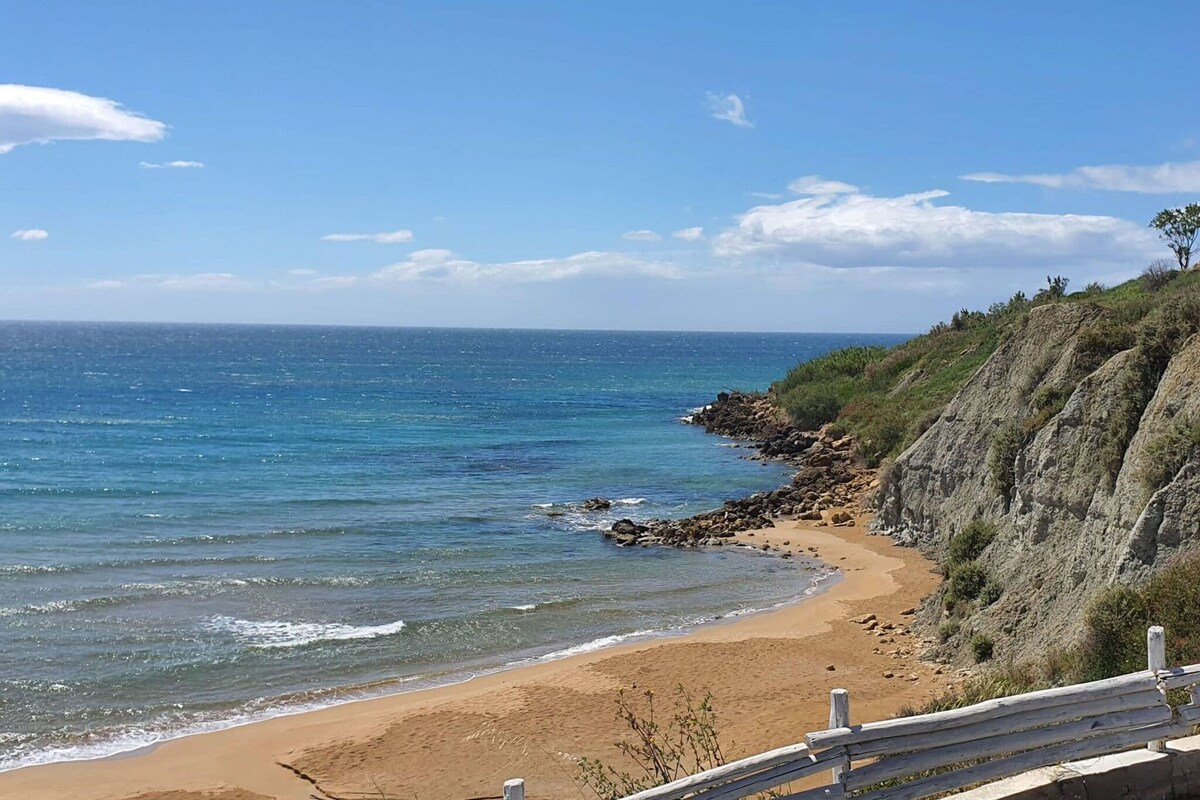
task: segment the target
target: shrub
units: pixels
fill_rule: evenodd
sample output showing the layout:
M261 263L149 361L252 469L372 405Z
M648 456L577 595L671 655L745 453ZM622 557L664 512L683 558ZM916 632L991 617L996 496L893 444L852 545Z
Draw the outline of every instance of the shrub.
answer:
M1105 317L1090 325L1081 332L1077 340L1076 351L1085 373L1090 373L1100 366L1115 354L1133 347L1135 343L1135 332L1132 326L1107 317Z
M1015 421L1009 421L1001 425L993 435L988 461L989 471L998 496L1007 498L1015 484L1015 463L1020 451L1026 443L1026 437L1023 425Z
M1190 335L1200 330L1200 299L1192 294L1172 298L1158 307L1144 319L1138 331L1134 358L1122 377L1118 408L1112 413L1102 434L1101 459L1108 477L1113 480L1123 465L1125 452L1137 429L1142 415L1153 394L1170 360Z
M1119 675L1145 667L1146 659L1145 631L1150 623L1149 613L1143 597L1137 590L1124 586L1108 588L1092 602L1084 618L1085 633L1081 649L1081 680L1092 680Z
M979 663L989 660L993 657L994 649L994 643L992 639L985 634L977 633L970 640L970 648L975 661Z
M1042 428L1062 410L1074 391L1074 387L1048 386L1039 390L1033 400L1034 413L1024 421L1022 428L1026 440Z
M596 759L581 758L579 782L594 792L602 800L613 800L673 781L681 777L723 765L725 759L716 728L717 717L710 693L697 701L680 685L676 691L672 717L666 723L656 717L655 694L651 691L643 692L644 706L639 709L629 702L623 691L619 693L617 717L633 733L632 740L617 741L616 746L636 767L633 774L619 770Z
M1141 469L1141 479L1144 487L1152 493L1169 483L1179 470L1197 451L1200 446L1200 424L1192 420L1176 419L1170 427L1153 438L1147 444Z
M947 561L952 568L976 560L993 540L996 534L995 526L990 522L975 519L960 531L952 536L948 544Z
M840 412L842 404L833 387L818 385L796 387L783 398L783 406L798 427L805 430L815 430L827 423L834 421Z
M956 620L951 620L942 624L938 629L938 636L940 641L944 643L947 642L959 633L962 625Z
M948 594L957 600L973 600L979 596L987 581L987 574L981 566L974 562L969 562L957 567L951 572Z
M1156 292L1168 285L1172 280L1180 274L1174 263L1170 259L1160 258L1150 263L1140 277L1141 286L1148 292Z
M868 467L873 468L878 466L882 459L898 445L904 437L905 427L893 409L880 409L862 430L858 441L859 451Z
M1061 276L1047 276L1047 286L1037 292L1034 298L1035 303L1053 302L1063 298L1066 294L1066 289L1070 282L1068 278Z
M979 595L979 601L980 605L985 607L993 604L1001 597L1003 590L1000 584L993 580L988 580Z
M1090 282L1085 286L1084 291L1085 295L1089 295L1093 296L1103 294L1106 288L1101 282Z

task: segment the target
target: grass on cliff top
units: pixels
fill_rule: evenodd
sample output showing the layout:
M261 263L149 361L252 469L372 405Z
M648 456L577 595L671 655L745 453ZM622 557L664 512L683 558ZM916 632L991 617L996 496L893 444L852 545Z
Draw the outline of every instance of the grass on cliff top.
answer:
M989 357L1008 333L1024 323L1032 307L1053 302L1092 304L1102 310L1103 319L1092 337L1102 359L1132 345L1143 320L1156 309L1184 299L1200 299L1200 270L1177 275L1164 286L1152 292L1138 278L1108 289L1094 285L1069 295L1057 290L1053 282L1030 299L1020 292L984 312L962 309L947 323L940 323L927 332L894 347L855 347L838 350L799 365L772 387L771 394L799 427L810 430L835 421L835 431L854 435L870 467L902 451L931 425L959 389Z

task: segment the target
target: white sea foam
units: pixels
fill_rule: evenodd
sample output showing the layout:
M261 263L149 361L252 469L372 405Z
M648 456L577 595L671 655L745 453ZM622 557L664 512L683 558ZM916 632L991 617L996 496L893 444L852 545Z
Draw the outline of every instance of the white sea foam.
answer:
M644 638L656 635L662 635L664 631L649 629L645 629L623 634L611 635L543 655L539 660L548 661L591 652L613 646L631 639Z
M211 630L231 633L240 640L255 648L285 648L302 646L322 641L371 639L400 633L406 625L402 620L375 626L355 626L339 623L313 623L278 621L253 621L224 616L218 616L210 619L205 626Z
M511 610L526 612L535 610L538 604L534 603L532 604L528 604L512 606L507 607Z
M631 498L626 498L616 499L611 501L613 505L640 505L646 503L648 499L641 497L633 497Z

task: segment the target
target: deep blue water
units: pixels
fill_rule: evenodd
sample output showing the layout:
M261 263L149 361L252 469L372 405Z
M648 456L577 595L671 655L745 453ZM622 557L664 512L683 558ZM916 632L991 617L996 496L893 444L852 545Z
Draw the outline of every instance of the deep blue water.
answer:
M900 337L856 335L555 332L303 327L0 323L0 768L108 753L169 736L371 692L390 691L688 626L732 612L768 607L803 593L814 578L812 567L743 551L617 550L596 533L616 519L689 514L785 481L783 468L742 459L746 452L677 421L726 388L764 388L794 363L851 343L892 343ZM571 505L596 494L622 500L610 513L583 514Z

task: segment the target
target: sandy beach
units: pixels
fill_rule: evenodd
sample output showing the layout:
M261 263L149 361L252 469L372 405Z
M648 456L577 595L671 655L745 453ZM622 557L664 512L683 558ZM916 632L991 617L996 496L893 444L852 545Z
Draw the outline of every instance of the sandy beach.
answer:
M842 571L842 579L818 595L777 610L703 628L683 637L636 643L476 678L461 684L367 700L167 742L149 750L115 758L40 766L0 774L0 796L14 800L234 800L384 797L429 800L495 797L506 778L525 777L530 798L576 798L588 796L575 782L577 757L590 756L620 763L614 742L623 735L614 713L617 691L622 688L670 693L678 684L698 693L712 691L719 715L719 728L730 759L798 741L805 732L825 727L831 688L849 689L853 721L880 719L942 690L954 678L916 660L919 644L911 635L872 630L852 619L874 613L882 626L906 624L904 613L932 591L940 579L921 555L857 527L813 527L810 523L780 522L777 527L738 535L743 542L820 559Z

